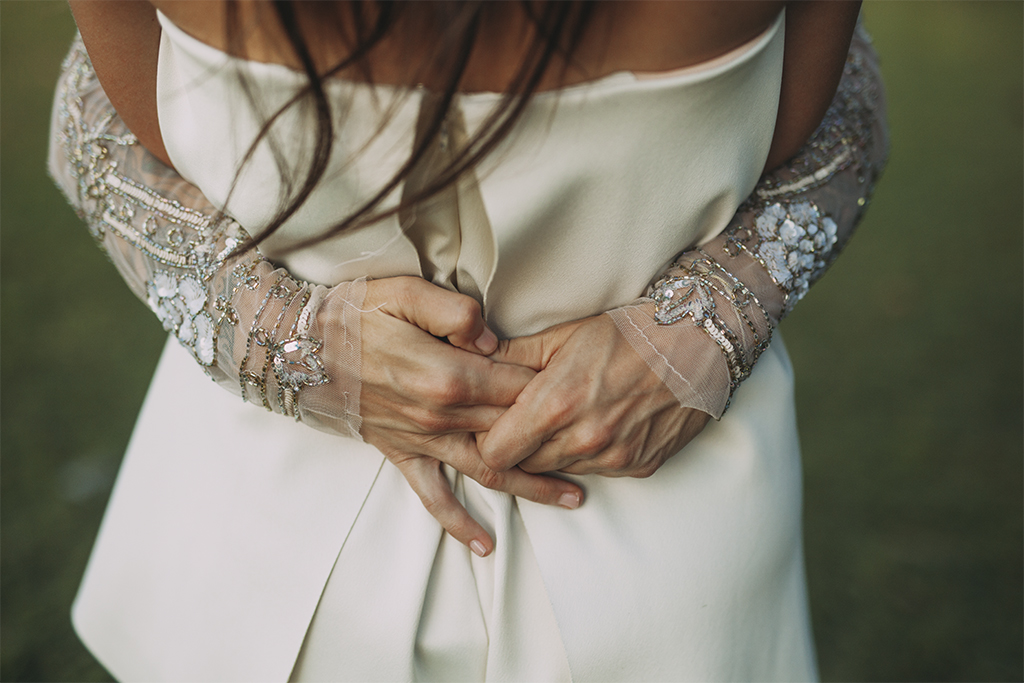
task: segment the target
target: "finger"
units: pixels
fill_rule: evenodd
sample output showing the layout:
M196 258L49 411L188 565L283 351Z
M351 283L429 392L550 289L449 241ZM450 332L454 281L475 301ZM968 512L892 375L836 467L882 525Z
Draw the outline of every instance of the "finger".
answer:
M449 405L484 405L506 407L512 406L537 373L530 368L512 364L496 363L480 356L466 356L456 360L451 372L438 388L443 390L445 382L453 382L456 392L444 397Z
M608 477L625 477L644 478L652 476L671 457L675 455L703 430L711 418L708 414L695 410L688 410L683 413L681 420L677 418L665 421L660 427L650 424L647 429L633 434L630 438L610 445L591 458L583 458L569 465L559 468L562 472L579 475L592 474Z
M494 363L480 356L473 355L445 346L454 356L442 351L433 357L433 363L422 371L410 374L391 371L393 384L398 387L399 399L411 404L419 404L433 410L447 410L455 407L481 405L505 407L511 406L536 374L528 368L512 365Z
M480 557L486 557L493 549L493 541L483 528L466 510L452 492L438 461L427 457L414 457L396 463L402 473L427 510L453 538L467 546Z
M513 364L530 368L537 371L543 369L545 363L544 344L542 334L522 337L506 340L502 340L498 343L496 351L489 356L491 360L501 363Z
M489 358L525 365L536 369L539 373L522 392L506 413L498 419L487 434L477 439L482 458L489 467L497 471L503 471L517 464L534 453L557 432L571 422L580 407L579 401L573 398L574 394L564 391L566 380L573 387L579 384L548 369L548 364L584 321L576 321L553 327L530 337L519 338L500 343L498 351Z
M517 497L545 505L553 505L568 509L576 509L582 504L584 497L582 488L568 481L554 477L527 473L516 467L514 467L500 474L499 480L489 482L492 488L506 492Z
M505 406L485 405L471 405L452 408L450 414L431 413L427 410L427 415L422 416L421 423L431 429L424 433L442 434L449 434L461 432L475 432L489 430L494 423L506 410Z
M435 409L464 405L485 405L510 406L536 373L525 367L496 363L479 354L471 353L440 341L414 324L396 317L385 311L364 320L363 349L363 386L373 385L368 396L378 395L390 401L424 405Z
M366 429L402 432L419 435L443 435L487 430L506 411L505 407L481 405L448 408L442 411L430 409L418 404L408 403L404 404L384 403L381 410L373 410L373 417L364 418L363 423Z
M404 277L395 279L395 299L384 304L384 310L413 324L437 337L446 337L454 346L470 352L488 355L494 352L498 345L497 335L486 326L483 319L480 304L471 297L444 289L419 278Z
M538 474L547 472L562 471L568 473L591 473L591 471L569 470L571 466L581 460L589 459L592 454L579 452L572 452L566 446L565 439L559 439L558 435L543 443L535 452L519 462L518 467L526 472Z
M621 454L611 454L593 459L581 459L561 470L566 473L580 475L596 475L611 478L647 478L654 474L663 462L661 459L640 463L630 461L629 464L625 464L625 455Z
M582 488L573 482L557 476L542 476L529 474L517 469L502 473L495 473L483 464L476 446L474 435L464 433L431 437L411 436L379 443L373 434L368 441L382 449L399 468L406 467L405 461L420 460L443 462L487 488L505 492L537 503L573 509L581 504L584 497ZM444 491L448 491L447 481L443 481Z
M560 348L576 329L578 323L574 322L555 326L536 334L524 337L515 338L499 342L496 351L488 357L497 362L515 364L531 368L538 371L546 367L551 357Z
M503 472L514 466L537 451L541 446L557 429L543 427L547 422L538 415L534 404L517 402L498 418L487 433L478 437L477 445L483 462L487 467L496 472Z
M630 477L634 476L631 470L618 470L611 467L602 467L596 460L585 460L581 459L561 469L563 473L578 475L596 475L611 478Z
M500 491L544 505L555 505L569 509L576 509L583 501L583 489L574 483L557 477L527 473L518 468L512 468L504 472L496 472L487 467L480 458L473 442L469 441L464 448L451 449L447 463L487 488Z
M630 452L615 443L617 420L608 421L590 416L575 419L573 423L542 444L535 452L518 464L520 468L528 472L547 472L563 470L579 460L598 460L603 468L606 461L620 459L619 467L630 467L632 463L627 456ZM600 417L614 417L614 412L606 413Z
M558 379L553 380L542 370L523 391L512 406L495 422L486 435L477 440L482 459L487 466L496 471L504 471L532 455L564 427L572 422L579 406L565 391L558 391Z

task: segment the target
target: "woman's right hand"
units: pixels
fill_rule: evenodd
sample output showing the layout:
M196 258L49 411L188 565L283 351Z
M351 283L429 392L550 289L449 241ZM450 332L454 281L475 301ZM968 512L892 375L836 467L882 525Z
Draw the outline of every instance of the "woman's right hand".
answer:
M433 516L455 538L483 557L493 549L493 540L456 499L440 466L445 463L484 486L539 503L574 508L582 502L582 490L571 482L551 476L529 474L515 467L499 474L485 465L476 446L475 433L486 431L502 415L536 373L527 367L493 361L485 357L497 349L498 339L484 324L479 304L471 297L446 290L417 277L395 277L368 281L361 319L362 362L360 404L362 438L375 446L397 466Z

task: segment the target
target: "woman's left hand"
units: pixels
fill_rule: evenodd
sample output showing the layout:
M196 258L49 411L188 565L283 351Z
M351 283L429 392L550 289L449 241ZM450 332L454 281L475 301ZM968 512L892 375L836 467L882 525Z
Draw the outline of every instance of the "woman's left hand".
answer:
M490 431L476 436L483 461L495 471L503 471L518 464L523 471L534 473L558 471L574 474L643 477L651 476L668 459L704 429L711 416L703 412L683 407L628 343L608 315L602 315L558 325L534 335L501 342L492 360L527 366L539 372L523 389L516 401L493 425Z

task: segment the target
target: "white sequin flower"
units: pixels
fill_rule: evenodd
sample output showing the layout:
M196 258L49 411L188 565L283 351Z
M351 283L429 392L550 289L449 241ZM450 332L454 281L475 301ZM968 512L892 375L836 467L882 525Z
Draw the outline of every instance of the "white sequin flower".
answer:
M813 202L805 201L789 205L775 202L761 209L754 218L757 234L757 241L752 250L762 262L775 282L788 293L786 308L789 308L805 294L813 280L826 268L829 255L837 241L837 226L834 220L824 215Z
M194 353L197 360L204 365L212 365L215 359L215 324L210 316L205 311L197 316L194 320L196 331L196 339L193 346Z
M183 277L178 285L178 291L190 314L194 316L200 311L204 309L207 299L207 292L205 287L197 279L190 277Z
M787 215L784 207L776 203L763 210L755 219L755 226L759 234L764 238L775 238L779 223L785 220Z
M178 331L178 339L187 346L191 346L195 337L195 329L193 324L190 320L189 322L181 326Z
M830 218L826 217L822 222L822 227L829 238L832 244L835 244L837 237L837 224Z
M789 214L794 220L803 225L810 225L818 222L819 213L815 206L808 202L801 202L793 205L789 207Z
M154 288L156 293L159 298L166 298L175 296L177 293L177 278L172 274L165 272L158 272L154 275L153 282Z
M197 360L205 365L211 365L215 357L215 326L212 319L205 310L208 294L206 287L197 278L187 275L180 278L166 271L158 271L147 285L147 303L159 318L165 330L175 333L180 342L190 349Z
M786 262L786 251L783 245L779 242L766 242L761 245L758 251L758 255L763 261L767 267L772 278L778 283L783 285L789 282L792 276Z
M787 219L782 224L779 230L779 236L786 245L790 247L795 247L806 233L804 229L791 220Z

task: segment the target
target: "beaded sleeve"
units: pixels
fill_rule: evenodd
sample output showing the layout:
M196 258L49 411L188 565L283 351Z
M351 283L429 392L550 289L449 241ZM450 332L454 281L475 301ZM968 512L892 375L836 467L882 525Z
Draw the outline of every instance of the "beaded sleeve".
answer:
M299 281L261 256L240 224L213 207L198 190L146 151L118 117L102 89L80 38L76 39L63 65L52 114L49 172L134 293L139 296L212 379L246 400L328 432L359 438L360 347L358 310L365 292L364 280L330 287Z
M671 390L682 406L699 409L719 419L725 411L738 385L749 376L760 354L768 347L774 329L832 264L860 221L888 155L888 141L883 88L877 66L877 56L864 29L858 25L837 92L819 128L801 150L783 166L765 175L723 232L713 240L682 253L653 283L645 297L609 313L629 343Z

